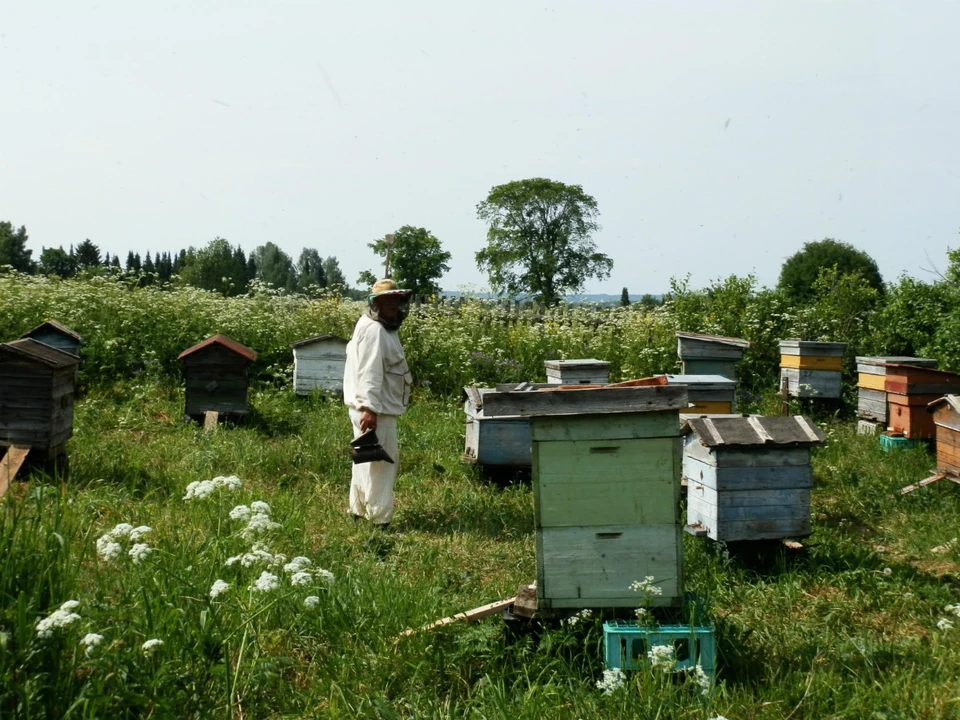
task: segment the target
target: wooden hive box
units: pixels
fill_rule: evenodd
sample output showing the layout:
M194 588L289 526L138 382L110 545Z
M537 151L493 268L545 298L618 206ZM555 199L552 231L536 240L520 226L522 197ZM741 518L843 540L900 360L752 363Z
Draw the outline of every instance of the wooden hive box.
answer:
M483 399L486 417L518 416L531 418L538 609L636 607L640 598L630 588L631 583L651 575L664 594L651 598L656 605L680 606L683 596L682 549L679 510L679 411L687 406L686 387L650 386L492 393Z
M936 428L933 416L927 410L927 406L946 394L960 391L960 374L928 368L905 365L888 364L886 367L885 386L888 408L888 425L892 431L899 432L911 440L924 439L933 439L936 435Z
M51 453L61 448L72 435L76 376L79 357L32 339L21 339L10 343L0 344L0 445L6 446L15 445L28 446Z
M223 335L217 334L182 352L177 358L183 362L186 381L185 406L185 417L200 421L206 411L213 411L238 420L248 414L247 394L249 381L248 374L250 365L256 361L257 355L255 351Z
M290 345L294 356L294 392L299 395L308 395L314 392L342 393L346 354L347 339L331 334L324 334L295 342Z
M810 501L813 478L810 460L810 447L826 442L823 433L808 418L747 416L718 418L686 416L682 421L686 435L683 459L683 475L687 481L687 531L719 541L779 539L810 535Z
M51 320L45 322L22 335L21 339L32 339L58 349L62 350L79 357L79 352L83 339L78 333L56 321Z
M485 466L530 467L532 446L530 420L528 417L513 416L485 417L483 409L484 399L499 391L493 388L464 387L464 410L466 417L464 461L475 462ZM504 386L510 390L514 389L514 385Z
M833 399L841 397L841 373L845 343L819 342L795 340L779 341L781 356L781 385L787 379L789 396L801 398L822 398Z
M736 380L736 365L742 358L744 351L750 347L750 342L742 339L710 335L681 332L677 332L678 351L684 375L719 375L732 380Z
M594 359L577 359L573 360L548 360L544 362L548 384L574 385L581 384L604 384L608 382L610 363Z
M937 468L938 472L954 477L960 477L960 395L947 395L930 403L927 409L932 416L935 424L937 459Z
M885 385L888 364L900 364L920 367L937 368L937 360L902 356L884 356L876 357L858 356L856 360L858 373L858 417L864 419L878 422L886 426L887 422L887 401Z
M722 375L669 375L665 376L668 385L683 385L687 387L690 406L682 412L693 414L728 414L733 412L735 408L736 381Z

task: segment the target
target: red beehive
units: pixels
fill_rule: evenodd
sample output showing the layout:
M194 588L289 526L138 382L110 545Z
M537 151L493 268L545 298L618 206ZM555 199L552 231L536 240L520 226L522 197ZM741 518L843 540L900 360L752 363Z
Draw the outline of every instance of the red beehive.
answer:
M933 416L927 410L928 405L950 392L960 392L960 374L928 368L889 364L885 378L885 390L887 394L888 412L888 424L892 431L902 432L905 437L912 439L933 439L937 434Z

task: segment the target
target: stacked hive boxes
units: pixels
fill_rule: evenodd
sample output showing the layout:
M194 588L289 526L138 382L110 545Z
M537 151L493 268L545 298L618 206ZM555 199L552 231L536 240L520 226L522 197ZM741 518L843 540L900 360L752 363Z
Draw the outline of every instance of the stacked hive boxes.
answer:
M750 342L743 339L683 332L677 332L678 352L682 365L682 374L687 375L718 375L736 381L736 365L741 359L745 350L750 347Z
M690 406L682 412L690 414L729 414L733 412L735 407L735 401L736 381L720 375L665 375L667 385L683 385L687 387Z
M636 607L639 598L630 588L631 583L651 575L663 594L652 598L655 605L680 606L683 596L681 525L679 513L680 462L679 445L679 411L687 406L686 387L655 386L651 387L614 387L578 390L544 390L492 393L484 397L484 411L487 418L509 416L531 418L537 581L537 609L624 607Z
M572 360L548 360L544 362L547 380L551 384L571 385L584 384L605 384L608 380L610 366L609 362L592 359L576 359Z
M946 394L960 391L960 375L955 373L908 365L887 364L884 387L887 397L887 422L890 429L912 440L935 438L936 428L933 417L927 410L927 406Z
M888 364L906 365L936 369L937 360L902 356L883 356L879 357L856 357L858 375L858 418L881 424L884 429L887 425L887 410L886 377Z
M937 469L939 473L955 478L960 477L960 396L954 395L947 395L929 404L928 411L932 414L936 429L937 459Z
M779 341L781 356L781 385L787 381L789 396L801 398L822 398L835 399L841 397L841 373L845 343L818 342L794 340Z

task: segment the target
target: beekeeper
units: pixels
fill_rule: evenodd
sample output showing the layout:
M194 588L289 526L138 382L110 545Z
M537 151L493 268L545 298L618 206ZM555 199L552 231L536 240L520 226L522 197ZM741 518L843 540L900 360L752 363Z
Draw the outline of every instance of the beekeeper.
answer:
M397 331L408 313L411 291L402 289L391 279L381 279L374 284L368 297L368 308L359 319L347 347L344 380L344 401L348 408L355 438L370 429L374 429L382 447L394 462L377 461L353 465L348 512L357 520L364 518L383 528L389 525L394 511L394 485L399 465L397 418L404 413L409 401L412 379Z

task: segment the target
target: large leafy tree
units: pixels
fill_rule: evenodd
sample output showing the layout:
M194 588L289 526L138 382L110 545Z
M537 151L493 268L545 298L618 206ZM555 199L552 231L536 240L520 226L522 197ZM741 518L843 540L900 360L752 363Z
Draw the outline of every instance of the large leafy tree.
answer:
M441 289L437 282L444 273L450 270L449 262L451 258L450 253L442 249L440 241L426 229L405 225L396 231L390 251L390 274L401 287L413 290L416 295L435 295L440 293ZM387 258L387 243L383 238L368 245L380 257ZM377 279L371 271L363 271L360 282L372 284Z
M818 241L806 243L803 248L785 261L782 267L778 285L790 298L802 302L810 301L817 296L816 282L823 270L835 267L841 275L859 274L879 293L883 293L883 281L876 262L865 252L856 248L849 244L829 238Z
M217 237L204 248L197 250L191 247L183 256L183 264L180 274L183 281L193 286L222 293L229 296L243 294L247 289L246 265L239 263L232 247L226 239Z
M272 242L268 242L252 250L251 257L255 260L257 271L257 278L279 289L291 290L295 289L297 277L292 258Z
M33 252L25 247L28 238L25 226L21 226L17 231L10 222L0 222L0 265L9 265L18 271L27 273L34 271L34 263L31 258Z
M43 248L40 257L40 270L43 274L54 275L64 278L72 277L76 272L76 265L75 258L61 247L55 248Z
M324 271L323 260L316 249L308 248L304 248L301 252L296 266L297 274L297 285L299 290L305 290L312 286L323 288L327 286L327 279Z
M608 278L614 261L598 251L591 237L599 228L597 202L578 185L568 185L541 177L508 183L492 188L487 198L477 206L477 216L488 224L487 246L475 254L478 267L487 274L491 285L496 291L510 295L529 294L548 304L555 304L563 294L580 291L589 277Z
M328 287L340 286L344 289L348 289L348 285L345 277L340 267L338 259L334 256L329 256L323 260L322 266Z

